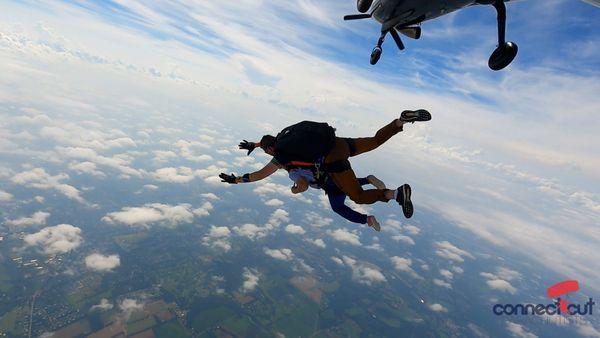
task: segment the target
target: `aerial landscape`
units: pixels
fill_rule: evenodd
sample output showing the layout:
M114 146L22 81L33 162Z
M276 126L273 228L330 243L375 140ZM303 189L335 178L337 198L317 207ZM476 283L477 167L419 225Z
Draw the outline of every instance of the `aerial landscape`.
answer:
M235 4L199 1L147 3L139 1L12 1L0 5L0 337L600 337L600 309L585 315L497 315L495 304L554 304L546 290L557 282L578 280L578 290L565 296L572 305L600 299L600 136L598 132L600 104L600 9L579 1L524 1L509 4L509 34L521 43L518 58L501 73L488 69L487 60L495 42L495 12L474 6L423 25L423 37L401 53L390 47L376 66L368 65L368 51L380 31L368 22L345 24L342 15L356 11L356 2L298 0L289 2L242 0ZM430 110L431 122L410 124L374 152L351 158L357 176L377 175L391 188L410 182L415 215L407 219L397 202L366 204L347 203L355 210L378 218L382 231L347 221L334 212L321 188L295 194L288 174L282 170L259 182L229 185L218 178L221 173L240 175L261 169L272 157L259 148L250 154L238 147L241 140L255 140L302 120L327 121L343 137L371 135L406 109ZM567 39L558 49L545 34Z

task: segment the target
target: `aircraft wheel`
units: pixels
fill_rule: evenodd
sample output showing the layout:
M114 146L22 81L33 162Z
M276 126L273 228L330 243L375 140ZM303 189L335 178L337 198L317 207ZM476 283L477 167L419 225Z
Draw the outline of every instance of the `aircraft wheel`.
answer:
M381 56L382 52L382 48L377 46L377 47L374 48L371 54L370 60L370 64L373 65L375 65L379 60Z
M513 61L516 56L518 51L518 47L515 43L511 42L507 42L502 46L498 46L494 51L490 57L488 63L489 66L492 70L497 71L502 69L506 67Z
M370 8L372 4L373 0L357 0L357 8L360 13L366 13Z

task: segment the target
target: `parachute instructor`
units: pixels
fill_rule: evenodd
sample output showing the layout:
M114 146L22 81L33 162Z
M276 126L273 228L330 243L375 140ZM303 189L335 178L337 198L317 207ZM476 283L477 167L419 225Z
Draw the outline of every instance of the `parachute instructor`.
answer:
M248 150L248 155L257 147L261 148L268 154L273 156L272 160L260 170L237 177L233 174L228 175L222 172L219 176L223 182L231 184L253 182L266 178L281 168L289 169L297 167L309 168L315 172L318 178L320 172L326 172L340 190L358 204L371 204L378 201L385 202L395 199L402 208L406 218L410 218L413 213L413 206L410 199L411 193L410 185L405 184L394 190L386 189L373 189L363 190L354 172L348 159L355 156L374 150L395 135L403 130L403 125L409 122L424 121L431 121L431 114L425 109L403 111L399 117L377 131L373 137L353 138L343 138L335 136L335 129L324 123L304 121L286 128L276 136L268 135L263 136L259 143L249 142L245 140L238 145L240 149Z

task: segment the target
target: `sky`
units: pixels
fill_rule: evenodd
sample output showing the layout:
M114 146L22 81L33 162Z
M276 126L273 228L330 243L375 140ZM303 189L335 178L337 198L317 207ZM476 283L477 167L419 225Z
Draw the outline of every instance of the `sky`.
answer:
M440 214L458 227L470 230L477 241L522 254L524 258L548 267L560 278L574 278L593 290L600 286L600 154L599 113L600 109L600 10L583 2L569 0L523 1L508 4L507 39L519 44L519 55L507 69L497 73L487 69L487 59L497 43L495 13L491 6L474 6L423 24L423 37L418 41L405 39L406 51L398 52L392 41L385 42L383 57L377 66L370 66L367 59L379 35L379 25L371 20L344 22L342 16L356 12L354 1L277 1L243 0L232 2L196 1L20 1L2 2L0 14L0 100L8 112L0 123L0 157L23 162L22 172L3 167L0 174L16 184L50 187L83 204L93 206L93 199L68 187L69 176L54 166L71 164L70 172L81 171L100 176L116 172L123 179L146 177L186 181L185 172L149 172L135 166L135 151L123 155L116 151L143 145L144 138L161 135L167 139L182 130L164 128L156 135L143 130L168 125L185 125L200 121L229 134L200 131L188 137L234 154L238 134L257 141L263 133L274 133L288 125L304 119L326 121L335 126L340 136L369 136L405 109L426 108L434 115L431 122L406 126L405 131L376 151L352 160L357 172L375 173L391 186L411 183L416 208ZM256 161L208 164L212 157L195 158L203 179L217 186L216 174L223 168L240 174L254 169L269 159L256 153ZM34 151L30 144L52 139L58 146ZM27 166L25 158L48 164L43 173ZM0 200L10 200L11 193L0 188ZM180 155L191 146L179 143ZM159 152L156 156L167 160L171 154ZM203 140L202 134L210 136L216 143ZM69 159L85 159L74 164Z

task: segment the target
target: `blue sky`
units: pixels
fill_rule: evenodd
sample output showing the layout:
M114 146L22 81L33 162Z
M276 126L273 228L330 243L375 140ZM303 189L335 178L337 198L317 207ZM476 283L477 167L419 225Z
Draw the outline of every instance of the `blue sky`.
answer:
M60 161L69 156L60 146L71 145L81 152L98 144L92 138L116 134L142 143L143 135L122 135L114 130L124 118L115 112L128 111L127 120L150 124L173 120L174 112L200 116L235 135L243 132L254 138L303 119L323 120L335 125L341 136L362 136L370 134L408 108L426 107L434 114L431 123L407 126L406 131L376 152L357 159L353 164L360 172L375 172L391 185L411 182L418 207L444 216L485 243L522 252L525 257L553 269L561 277L577 278L591 287L599 286L600 154L599 147L600 75L600 9L578 1L520 1L508 4L508 39L519 44L519 54L511 66L499 73L487 69L487 59L497 43L495 11L489 6L476 6L424 24L421 41L405 40L407 49L400 54L389 38L381 62L375 67L368 65L368 56L379 35L376 21L344 22L340 18L355 11L354 1L276 1L244 0L233 2L152 2L121 0L88 2L22 1L3 3L0 13L0 51L2 55L0 89L1 102L21 107L34 106L53 117L76 116L79 120L98 119L88 126L102 125L101 130L85 136L85 130L67 125L63 139L51 132L59 125L46 126L45 133L20 134L19 115L2 122L1 156L30 155L40 161ZM128 176L156 177L106 147L94 148L101 157L87 156L96 166ZM203 173L225 170L242 172L250 169L213 159ZM32 153L29 141L41 142L50 137L60 147ZM255 168L268 159L258 154L248 165ZM237 141L227 136L218 145L234 147ZM145 111L151 112L152 121L145 121ZM203 174L208 183L216 181Z

